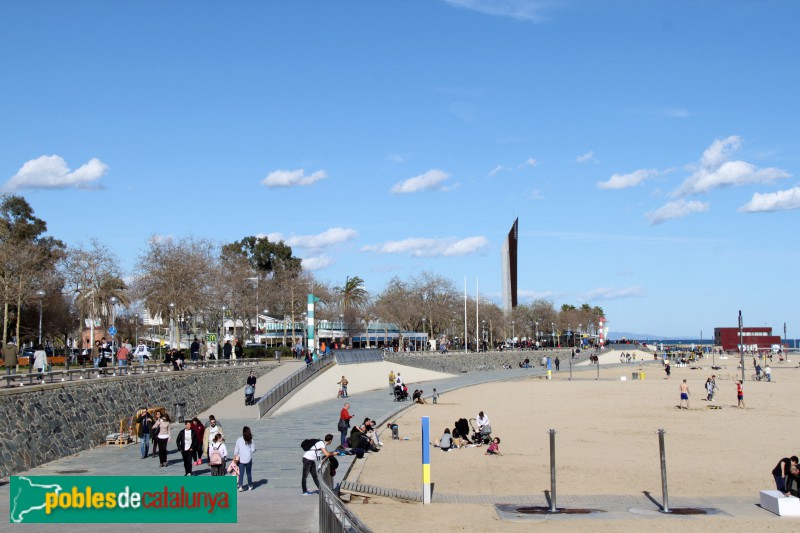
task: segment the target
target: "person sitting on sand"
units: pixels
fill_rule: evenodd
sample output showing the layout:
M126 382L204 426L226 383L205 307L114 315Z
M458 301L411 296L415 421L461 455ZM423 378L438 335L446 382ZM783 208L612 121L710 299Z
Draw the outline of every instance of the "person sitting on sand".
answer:
M451 433L449 428L445 428L444 432L438 443L434 444L435 447L439 447L443 451L449 451L453 446L453 441Z
M422 396L422 395L424 391L422 390L416 390L414 394L414 402L420 404L428 404L425 400Z
M494 437L491 442L484 455L502 455L499 450L500 438L498 437Z

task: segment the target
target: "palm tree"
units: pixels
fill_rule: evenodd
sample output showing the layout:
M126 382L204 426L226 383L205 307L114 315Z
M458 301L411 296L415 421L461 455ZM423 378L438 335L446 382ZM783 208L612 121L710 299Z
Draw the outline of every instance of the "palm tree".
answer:
M347 314L349 310L354 310L359 308L366 304L368 300L368 291L363 287L364 283L363 279L357 276L352 278L348 276L343 287L334 287L339 296L339 302L343 313Z

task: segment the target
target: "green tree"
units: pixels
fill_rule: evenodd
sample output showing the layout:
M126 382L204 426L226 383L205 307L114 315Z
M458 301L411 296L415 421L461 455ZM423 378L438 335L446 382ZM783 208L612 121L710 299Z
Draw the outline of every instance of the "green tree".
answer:
M244 257L255 271L262 275L269 276L277 271L286 271L297 273L301 270L301 259L293 256L291 247L280 241L276 243L271 241L266 237L249 236L235 242L222 246L222 258L223 262L230 257Z
M347 314L351 311L357 310L363 307L369 301L369 293L364 287L364 280L357 276L353 277L347 277L344 285L340 287L335 287L334 291L337 293L340 306L343 313Z
M20 313L24 303L33 300L36 291L57 285L54 279L55 264L63 255L64 244L55 238L43 235L48 229L45 221L35 216L32 208L23 197L15 195L2 196L0 204L0 293L3 305L3 343L7 342L9 313L11 304L16 306L16 334L19 343L20 331Z

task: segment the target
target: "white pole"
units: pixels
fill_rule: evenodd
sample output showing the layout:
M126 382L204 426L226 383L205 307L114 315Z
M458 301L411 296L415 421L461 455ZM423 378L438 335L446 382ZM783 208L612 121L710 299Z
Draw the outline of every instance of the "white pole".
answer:
M478 350L478 341L480 333L479 330L479 281L476 276L476 353Z
M464 343L465 353L469 352L468 351L467 344L467 338L468 333L467 326L467 278L465 275L464 284L465 289L464 292Z

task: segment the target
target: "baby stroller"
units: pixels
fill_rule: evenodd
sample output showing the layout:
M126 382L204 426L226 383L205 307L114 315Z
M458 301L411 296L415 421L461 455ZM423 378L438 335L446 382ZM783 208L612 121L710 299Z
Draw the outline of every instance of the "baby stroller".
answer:
M254 397L255 389L256 388L251 385L247 385L245 388L245 405L253 405L254 403Z
M472 422L477 419L469 419L470 426L473 432L472 439L475 444L479 445L484 444L488 445L491 441L491 426L489 425L484 426L480 431L476 430Z
M397 401L404 401L404 400L408 399L408 393L403 391L403 390L401 386L395 386L394 393L394 400Z

